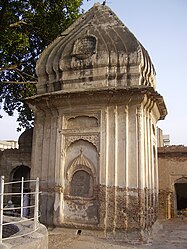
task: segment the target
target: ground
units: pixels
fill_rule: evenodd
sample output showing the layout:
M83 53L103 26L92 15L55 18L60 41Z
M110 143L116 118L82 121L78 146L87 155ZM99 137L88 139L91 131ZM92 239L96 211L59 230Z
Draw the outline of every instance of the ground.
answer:
M49 249L81 249L85 248L94 249L136 249L134 248L141 249L162 249L160 248L167 249L187 249L187 219L174 219L166 221L159 221L157 228L160 228L156 230L153 235L153 240L146 244L127 244L123 242L116 242L109 240L97 238L93 236L83 235L78 235L71 233L65 233L63 229L57 228L49 230Z

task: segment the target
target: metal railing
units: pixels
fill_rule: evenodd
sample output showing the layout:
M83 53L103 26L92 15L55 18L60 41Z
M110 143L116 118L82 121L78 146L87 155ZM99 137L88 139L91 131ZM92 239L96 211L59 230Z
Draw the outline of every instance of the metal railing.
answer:
M5 176L1 176L0 179L0 244L2 244L4 240L25 236L27 234L16 235L12 235L11 237L3 238L3 226L8 225L14 225L27 222L25 221L33 221L33 226L29 234L36 231L39 227L39 193L40 195L39 188L39 177L34 180L25 180L22 176L21 180L9 182L5 182L4 177ZM11 221L5 222L5 216L10 216L9 221L11 217L17 217ZM25 185L32 185L31 188L32 190L25 189ZM14 189L15 184L17 186L15 189L21 191L10 192L9 190ZM11 199L14 199L17 198L17 205L14 205ZM8 200L7 206L5 204L4 199Z

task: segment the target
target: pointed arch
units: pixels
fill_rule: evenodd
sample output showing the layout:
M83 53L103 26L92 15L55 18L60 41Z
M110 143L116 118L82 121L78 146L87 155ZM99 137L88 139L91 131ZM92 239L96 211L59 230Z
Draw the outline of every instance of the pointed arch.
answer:
M83 154L82 150L81 149L79 156L77 156L69 166L67 169L67 175L68 191L68 195L72 197L76 197L89 198L94 196L94 187L96 184L96 173L95 168L91 161Z

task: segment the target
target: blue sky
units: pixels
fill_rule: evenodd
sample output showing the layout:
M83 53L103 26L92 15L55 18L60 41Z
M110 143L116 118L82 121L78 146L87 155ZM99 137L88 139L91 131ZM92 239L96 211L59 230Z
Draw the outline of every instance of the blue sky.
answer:
M164 134L169 134L170 136L171 144L182 144L187 145L187 61L187 0L108 0L107 4L117 15L148 51L157 72L157 90L164 98L168 110L168 114L165 120L158 122L158 126L163 129ZM1 127L0 132L0 140L5 139L16 139L19 134L16 134L16 126L14 118L4 117L6 118L0 120ZM98 2L102 3L104 1L84 0L83 9L87 10L92 7L94 3Z

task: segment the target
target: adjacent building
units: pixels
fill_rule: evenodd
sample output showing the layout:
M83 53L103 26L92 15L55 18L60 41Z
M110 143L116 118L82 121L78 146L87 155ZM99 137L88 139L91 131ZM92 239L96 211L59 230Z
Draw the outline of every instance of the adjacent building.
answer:
M180 216L187 216L187 147L181 145L177 146L173 145L174 146L166 146L158 148L158 152L159 174L159 219L168 219Z
M14 140L4 140L6 141L2 140L4 141L0 141L0 151L6 150L7 149L11 149L18 148L18 142Z

